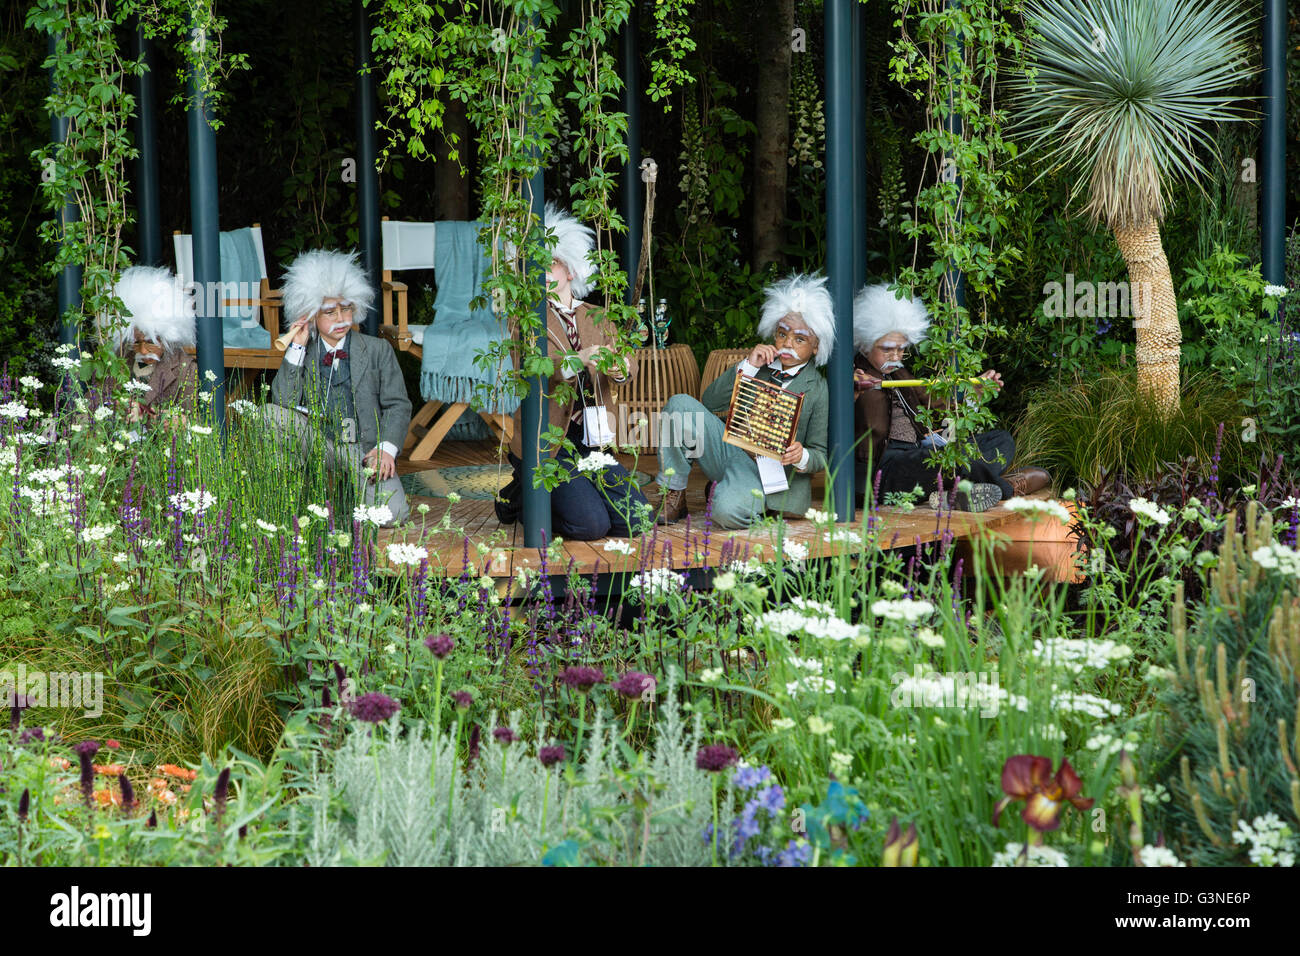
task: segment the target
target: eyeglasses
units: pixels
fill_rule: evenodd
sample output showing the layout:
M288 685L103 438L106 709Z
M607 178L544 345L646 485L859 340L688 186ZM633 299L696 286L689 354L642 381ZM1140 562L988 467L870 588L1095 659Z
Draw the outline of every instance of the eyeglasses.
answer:
M318 314L328 319L336 319L346 315L350 316L354 314L355 308L352 304L345 304L327 308L322 308Z
M906 345L878 345L874 348L883 354L889 354L906 355L909 351L910 347Z

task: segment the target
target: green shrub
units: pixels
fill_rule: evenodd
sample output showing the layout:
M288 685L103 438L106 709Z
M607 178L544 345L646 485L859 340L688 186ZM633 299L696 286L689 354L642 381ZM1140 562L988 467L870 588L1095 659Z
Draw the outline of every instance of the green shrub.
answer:
M1208 464L1217 450L1219 425L1224 425L1218 474L1225 477L1238 475L1245 462L1242 442L1242 402L1215 376L1206 372L1186 375L1180 409L1168 420L1138 394L1134 371L1114 370L1099 373L1094 379L1052 384L1034 392L1017 431L1017 463L1047 468L1060 488L1079 482L1096 485L1107 475L1122 474L1133 480L1152 480L1164 472L1167 465L1189 458Z

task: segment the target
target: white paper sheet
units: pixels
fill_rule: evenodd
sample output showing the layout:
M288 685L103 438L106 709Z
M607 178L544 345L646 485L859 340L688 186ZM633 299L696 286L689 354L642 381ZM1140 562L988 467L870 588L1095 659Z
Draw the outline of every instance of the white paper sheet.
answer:
M789 488L784 466L777 460L766 456L759 455L755 457L765 494L771 494L787 490Z
M612 428L606 406L585 407L583 413L584 441L589 448L603 447L614 441L615 434Z

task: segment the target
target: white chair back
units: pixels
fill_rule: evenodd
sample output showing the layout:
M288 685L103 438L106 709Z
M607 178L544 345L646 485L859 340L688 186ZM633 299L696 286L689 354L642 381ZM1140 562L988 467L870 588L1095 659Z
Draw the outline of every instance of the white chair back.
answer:
M414 269L435 269L436 222L412 222L384 220L381 224L382 258L384 271L398 271Z
M191 234L176 233L173 237L174 245L174 251L177 267L177 274L182 284L189 282L193 274L193 246ZM268 278L263 242L262 233L260 226L250 227L261 268L261 278Z

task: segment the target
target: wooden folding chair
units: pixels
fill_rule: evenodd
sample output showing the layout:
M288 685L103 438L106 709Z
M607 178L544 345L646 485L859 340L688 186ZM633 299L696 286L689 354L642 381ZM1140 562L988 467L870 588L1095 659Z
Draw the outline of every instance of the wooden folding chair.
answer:
M429 325L411 325L408 320L408 285L393 278L394 271L435 268L436 223L391 221L386 217L381 221L382 255L382 322L379 332L390 340L399 352L407 352L422 361L424 340ZM430 465L435 451L468 407L469 403L426 400L413 416L402 451L413 464ZM513 434L513 418L510 414L476 411L500 442L508 444Z

